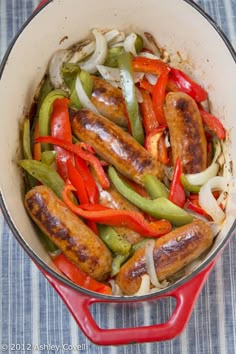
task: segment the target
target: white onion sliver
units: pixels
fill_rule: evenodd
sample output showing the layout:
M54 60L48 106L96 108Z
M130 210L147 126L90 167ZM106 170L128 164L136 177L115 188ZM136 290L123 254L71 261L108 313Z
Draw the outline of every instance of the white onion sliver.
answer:
M227 193L228 187L228 183L226 178L222 176L215 176L207 181L201 188L199 194L199 204L212 218L215 223L220 224L224 221L225 217L225 213L224 212L218 204L212 193L212 190L221 190L223 194L224 193Z
M138 87L136 86L135 85L135 90L138 103L142 103L143 102L143 98L141 93Z
M202 185L208 181L211 178L217 175L219 168L218 162L217 164L216 161L221 153L221 147L219 142L218 141L215 145L216 148L215 155L212 162L210 166L203 171L199 173L193 174L186 174L185 176L189 183L193 185Z
M140 296L148 294L150 289L150 279L149 275L145 274L141 276L142 281L141 279L141 284L139 290L133 295L136 296Z
M122 43L125 39L125 35L124 32L119 32L119 33L113 40L109 41L109 46L112 47L121 45L121 41Z
M117 296L117 295L121 296L122 294L122 292L120 288L116 283L114 279L110 279L109 282L111 286L112 290L112 295Z
M156 84L158 79L157 75L152 74L150 73L146 73L145 76L147 80L151 85L155 85Z
M137 54L135 46L135 42L137 38L137 35L135 33L131 33L125 38L124 43L124 48L126 52L129 52L135 56L137 56Z
M148 274L150 278L151 284L160 289L165 287L165 285L161 284L158 279L157 276L154 262L154 258L153 254L155 242L154 240L149 240L146 245L145 250L146 269Z
M105 37L99 30L95 29L93 31L93 35L95 36L96 44L96 48L94 52L88 60L80 64L81 68L86 71L90 73L95 73L97 70L97 65L102 64L103 64L105 60L107 55L107 51L108 47L107 46L107 42Z
M113 30L110 30L104 33L104 36L106 40L108 43L113 41L114 40L119 36L120 32L116 29L111 29Z
M76 92L78 96L83 107L84 107L92 111L97 114L99 113L97 109L91 101L84 90L83 86L80 79L79 75L78 73L76 80L75 86Z
M60 88L66 89L66 87L63 79L61 73L62 65L69 60L73 53L69 50L63 50L63 49L55 52L50 61L49 66L49 77L53 87L57 89Z
M118 68L114 68L102 65L97 65L97 69L101 75L105 80L114 81L120 81L120 70Z
M160 56L158 56L149 52L145 52L146 51L139 53L139 54L138 56L147 58L156 60L156 59L160 60Z
M96 41L91 41L85 45L80 47L73 55L69 61L69 63L76 63L84 59L90 55L94 52L96 47L95 42Z
M220 232L222 227L220 225L213 222L209 222L209 225L212 231L213 237L213 238L217 236L216 235Z
M134 83L138 83L142 78L143 80L143 78L145 74L142 72L134 72L133 75Z

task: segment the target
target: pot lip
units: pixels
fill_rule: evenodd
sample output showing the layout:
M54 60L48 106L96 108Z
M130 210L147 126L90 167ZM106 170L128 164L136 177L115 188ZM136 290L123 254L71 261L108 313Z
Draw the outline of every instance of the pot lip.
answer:
M143 295L144 296L124 296L104 295L90 291L75 284L63 277L53 270L45 263L41 259L36 253L32 251L21 236L14 223L4 202L2 191L0 191L0 206L5 219L14 236L27 254L40 268L68 287L80 292L89 297L117 302L142 301L159 297L167 293L171 296L171 293L177 288L194 278L194 276L203 271L206 266L212 262L220 251L224 248L236 226L236 219L234 220L228 233L220 244L220 246L215 249L207 260L203 261L199 267L190 274L167 288L161 290L156 293ZM236 64L236 53L230 41L212 17L205 12L198 4L189 0L181 0L183 1L192 7L202 15L216 31L223 41ZM19 30L11 42L4 56L0 65L0 80L9 56L17 40L23 31L34 18L41 11L49 4L55 0L48 0L37 8L25 22Z

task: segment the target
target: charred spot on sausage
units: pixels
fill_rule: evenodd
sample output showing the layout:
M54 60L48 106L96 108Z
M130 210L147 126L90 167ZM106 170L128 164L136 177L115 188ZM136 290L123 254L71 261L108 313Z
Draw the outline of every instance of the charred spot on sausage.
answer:
M188 110L188 104L187 100L183 98L178 98L180 99L176 100L175 104L176 108L182 112L184 112Z

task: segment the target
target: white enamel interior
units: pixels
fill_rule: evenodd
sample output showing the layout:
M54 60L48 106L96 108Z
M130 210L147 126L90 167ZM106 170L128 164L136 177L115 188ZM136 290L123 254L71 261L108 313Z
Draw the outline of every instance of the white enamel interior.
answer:
M27 25L17 39L7 59L0 83L0 102L1 110L0 133L1 169L0 179L1 191L4 202L12 223L18 231L26 244L43 262L50 265L50 259L41 244L27 215L23 205L23 190L21 174L16 162L20 157L20 150L19 131L22 118L29 108L38 85L42 78L52 53L59 48L64 48L87 36L90 29L94 27L111 28L118 28L124 30L132 28L142 33L143 30L151 32L161 45L166 47L174 55L178 50L186 60L186 67L204 86L208 90L214 113L221 117L229 131L230 144L228 161L232 160L235 167L235 155L230 152L236 150L236 128L235 123L236 101L235 97L236 87L236 64L224 41L210 22L205 19L196 9L184 1L180 0L109 0L85 0L54 0L42 9ZM235 219L236 209L232 199L236 200L235 186L231 177L232 184L230 198L228 204L228 218L215 246L220 247ZM60 44L61 39L65 36L69 37Z

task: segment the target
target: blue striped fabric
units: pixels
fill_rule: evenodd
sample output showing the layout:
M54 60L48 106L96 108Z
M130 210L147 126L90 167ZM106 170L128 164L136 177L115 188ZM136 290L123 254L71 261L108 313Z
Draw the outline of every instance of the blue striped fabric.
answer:
M157 343L111 347L96 346L87 339L80 330L65 305L21 248L16 241L1 215L0 217L0 346L4 344L9 346L5 352L10 353L10 348L17 353L75 353L110 354L114 353L137 354L151 353L164 354L236 354L236 237L232 238L208 279L199 297L187 327L179 337L170 341ZM172 312L174 304L169 299L164 302L122 306L112 305L96 305L92 308L92 312L100 326L106 328L112 326L116 327L145 325L155 323L156 318L167 319ZM9 43L17 31L39 2L38 0L0 0L0 58L2 58ZM215 19L218 24L231 40L232 44L236 47L236 0L197 0L198 4ZM36 345L33 351L32 345Z

